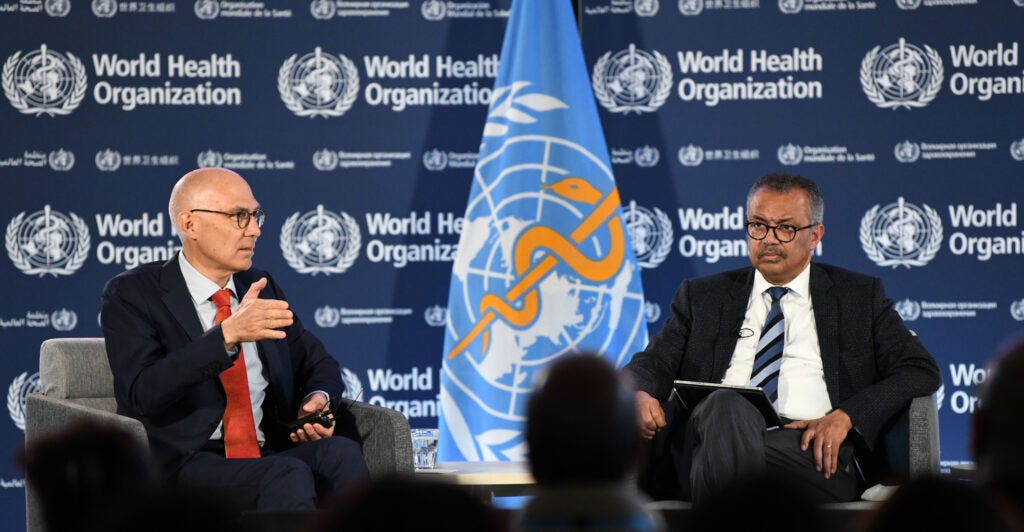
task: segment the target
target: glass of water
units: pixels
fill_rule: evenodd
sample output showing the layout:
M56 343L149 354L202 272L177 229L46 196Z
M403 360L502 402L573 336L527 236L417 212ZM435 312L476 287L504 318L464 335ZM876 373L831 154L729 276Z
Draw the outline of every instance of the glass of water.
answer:
M414 465L415 469L433 469L435 465L437 449L438 429L435 428L431 429L412 429L411 433L414 458Z

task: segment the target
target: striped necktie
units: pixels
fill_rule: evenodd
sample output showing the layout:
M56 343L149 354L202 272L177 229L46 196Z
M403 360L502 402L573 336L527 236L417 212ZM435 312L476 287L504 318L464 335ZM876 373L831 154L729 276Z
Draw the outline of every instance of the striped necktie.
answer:
M780 303L781 298L788 292L788 288L775 286L766 290L772 298L771 306L760 336L756 349L750 385L763 388L776 409L778 411L778 379L782 361L785 333L785 322Z

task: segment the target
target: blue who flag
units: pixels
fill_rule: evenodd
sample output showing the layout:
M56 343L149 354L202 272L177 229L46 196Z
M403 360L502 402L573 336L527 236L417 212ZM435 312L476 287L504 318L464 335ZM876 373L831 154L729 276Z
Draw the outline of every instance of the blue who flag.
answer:
M510 15L451 280L441 379L441 401L438 459L442 461L526 460L525 427L527 402L539 374L551 363L564 355L580 352L603 355L619 368L646 345L647 333L640 271L631 245L569 0L514 0Z

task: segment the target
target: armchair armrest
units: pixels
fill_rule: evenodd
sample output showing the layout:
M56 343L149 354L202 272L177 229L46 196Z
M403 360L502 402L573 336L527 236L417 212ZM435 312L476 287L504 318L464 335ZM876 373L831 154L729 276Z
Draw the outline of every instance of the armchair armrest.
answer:
M77 403L71 400L55 398L40 394L29 394L26 399L26 426L25 431L26 443L39 438L48 433L66 428L68 424L80 419L109 424L130 434L142 449L148 450L149 446L146 431L142 424L138 420L100 409Z
M918 476L938 473L940 464L939 458L940 454L938 430L938 416L936 400L934 395L913 398L909 411L909 471L911 476Z
M350 402L346 401L343 408L336 409L335 415L337 426L335 434L342 435L353 439L361 444L371 477L377 478L391 474L411 474L413 470L413 459L410 426L404 415L397 411L361 402Z
M25 440L26 446L51 433L66 429L68 424L81 420L86 420L110 425L129 434L142 452L149 454L148 438L144 427L138 420L107 411L100 408L81 404L68 399L55 398L40 394L29 394L26 398L26 411ZM26 481L26 517L27 529L31 532L43 531L45 527L42 511L34 487Z

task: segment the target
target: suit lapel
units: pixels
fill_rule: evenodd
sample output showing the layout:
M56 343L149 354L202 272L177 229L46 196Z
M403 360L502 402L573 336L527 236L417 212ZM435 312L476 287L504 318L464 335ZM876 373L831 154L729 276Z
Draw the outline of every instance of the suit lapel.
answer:
M162 301L175 319L185 331L191 341L203 335L203 329L183 276L181 272L177 253L171 258L165 263L160 274L160 285L163 292Z
M812 264L810 278L810 289L825 382L832 404L837 404L839 388L839 357L840 353L839 338L839 310L840 302L831 290L833 283L825 270Z
M259 356L264 366L266 376L274 393L275 398L286 398L285 391L283 387L282 379L272 377L283 375L284 371L283 366L284 362L278 349L276 340L261 340L256 342ZM237 291L237 297L241 300L248 292L253 280L247 272L241 272L233 275L234 284ZM266 287L260 294L260 298L269 298Z
M716 342L711 372L713 382L721 382L732 359L742 323L745 315L753 281L753 269L751 268L744 274L737 275L728 289L728 297L722 303L720 308L718 337Z

